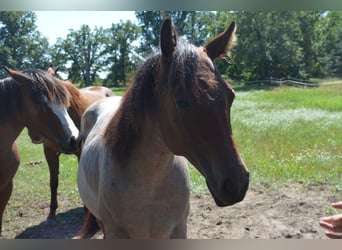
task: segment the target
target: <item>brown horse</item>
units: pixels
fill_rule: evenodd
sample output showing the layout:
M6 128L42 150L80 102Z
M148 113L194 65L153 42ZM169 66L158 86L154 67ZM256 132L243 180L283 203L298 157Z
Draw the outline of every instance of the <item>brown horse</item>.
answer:
M32 142L36 144L43 143L44 154L48 164L50 175L50 199L50 210L48 218L54 218L58 207L57 194L58 185L59 181L58 174L59 176L59 155L63 152L57 143L53 140L46 139L40 134L35 133L29 129L28 132ZM98 86L92 86L88 87L78 90L71 82L65 81L64 83L66 87L71 94L71 98L70 107L68 108L68 112L70 115L77 128L80 128L80 123L81 117L83 113L88 106L95 101L105 97L114 96L114 94L109 88ZM75 153L79 159L80 151ZM49 73L51 74L51 70Z
M178 38L170 19L166 19L162 22L160 37L161 53L150 57L138 70L133 83L126 93L117 109L113 108L105 115L100 115L84 142L79 164L78 186L81 197L85 205L97 219L104 233L104 238L186 238L186 223L189 210L190 185L186 157L205 178L209 189L217 205L222 206L232 205L242 200L248 188L249 174L238 152L232 134L230 122L230 109L234 99L234 91L223 79L214 67L213 60L226 54L231 45L236 27L234 23L224 32L217 36L203 48L199 48ZM87 110L82 117L87 118Z
M35 132L41 134L50 140L55 140L63 152L70 153L77 151L76 142L78 135L78 130L67 112L71 102L71 96L64 84L59 80L44 71L38 70L30 70L25 73L5 68L6 72L11 76L0 81L0 183L0 231L1 233L2 219L4 211L12 191L13 179L20 163L20 158L17 145L15 141L25 126Z

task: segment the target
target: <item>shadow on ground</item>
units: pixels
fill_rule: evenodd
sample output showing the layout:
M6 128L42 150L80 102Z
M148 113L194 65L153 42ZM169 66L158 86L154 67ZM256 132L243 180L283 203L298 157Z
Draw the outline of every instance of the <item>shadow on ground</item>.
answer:
M84 215L84 210L83 206L78 208L72 209L62 213L57 214L55 218L47 220L37 225L35 225L26 229L21 233L16 236L16 239L70 239L76 235L80 229L83 223Z

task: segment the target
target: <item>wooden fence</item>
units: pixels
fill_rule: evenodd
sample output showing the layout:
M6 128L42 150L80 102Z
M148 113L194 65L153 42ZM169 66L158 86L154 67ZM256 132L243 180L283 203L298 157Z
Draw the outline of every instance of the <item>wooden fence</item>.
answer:
M271 85L280 86L285 85L297 87L305 87L303 88L310 87L317 87L321 84L316 84L308 82L309 81L305 82L305 81L292 78L283 79L269 78L271 79L262 80L258 80L246 82L247 85L259 84L264 83L262 84L267 84Z

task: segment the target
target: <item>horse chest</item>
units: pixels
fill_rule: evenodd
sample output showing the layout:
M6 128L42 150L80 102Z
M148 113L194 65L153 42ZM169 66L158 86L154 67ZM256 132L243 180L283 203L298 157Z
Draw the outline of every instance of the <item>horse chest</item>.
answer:
M103 197L106 203L103 207L106 211L102 214L100 210L100 217L110 225L121 229L132 238L168 238L178 223L186 221L189 208L189 199L187 193L169 193L167 196L161 189L161 192L144 187L133 186L127 187L124 192L114 188ZM108 219L112 221L108 223Z
M177 168L174 173L166 179L154 182L150 181L135 180L134 178L127 178L124 173L119 173L114 171L112 179L105 184L102 188L103 192L99 193L99 204L102 204L99 213L102 221L106 221L110 220L110 226L114 225L118 228L122 228L131 238L162 238L169 237L173 229L180 223L186 221L189 209L189 185L187 176L180 178Z

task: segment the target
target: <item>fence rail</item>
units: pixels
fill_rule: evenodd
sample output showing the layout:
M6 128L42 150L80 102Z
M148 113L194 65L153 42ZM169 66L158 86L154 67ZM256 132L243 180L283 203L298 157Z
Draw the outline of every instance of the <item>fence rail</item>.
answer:
M299 87L317 87L321 84L316 84L308 82L305 82L305 81L292 78L283 79L269 78L271 79L262 80L258 80L246 82L247 85L259 84L261 83L273 85L278 86L286 85L290 86Z

